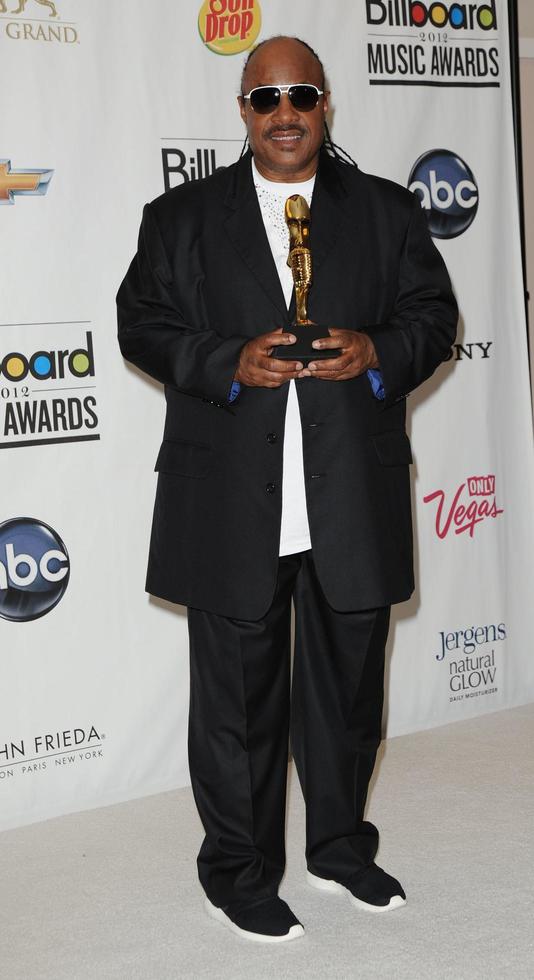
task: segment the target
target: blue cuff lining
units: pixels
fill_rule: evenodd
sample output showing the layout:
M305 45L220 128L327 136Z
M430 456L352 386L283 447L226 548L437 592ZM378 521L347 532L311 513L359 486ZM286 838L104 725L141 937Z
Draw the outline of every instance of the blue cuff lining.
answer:
M231 403L236 400L239 394L241 389L241 384L237 381L233 381L231 387L228 397L228 401Z
M385 394L381 372L377 369L370 369L366 372L368 377L375 397L380 400L384 400Z
M369 369L367 373L372 389L374 396L380 400L384 400L385 394L381 372L376 369ZM233 381L228 397L228 401L231 403L236 400L242 387L238 381Z

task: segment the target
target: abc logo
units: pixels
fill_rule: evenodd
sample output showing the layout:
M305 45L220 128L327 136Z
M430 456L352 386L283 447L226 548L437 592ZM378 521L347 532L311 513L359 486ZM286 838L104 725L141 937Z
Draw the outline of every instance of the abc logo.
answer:
M465 232L474 220L478 207L478 189L473 173L464 161L456 154L448 150L438 149L423 154L415 163L410 174L408 183L409 189L418 195L426 212L430 231L433 237L441 239L454 238Z
M70 571L69 559L65 546L55 531L43 522L29 518L19 518L0 523L0 616L8 620L22 622L33 620L46 614L57 605L67 588Z

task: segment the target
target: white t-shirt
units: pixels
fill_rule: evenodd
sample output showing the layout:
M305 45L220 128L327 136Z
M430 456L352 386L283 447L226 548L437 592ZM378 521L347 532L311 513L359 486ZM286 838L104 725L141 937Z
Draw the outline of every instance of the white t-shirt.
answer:
M303 462L302 429L298 400L294 381L290 381L286 413L283 453L282 516L279 556L287 555L310 549L311 543L306 504ZM266 232L281 283L287 307L290 305L294 284L291 270L287 264L289 248L289 234L285 219L284 209L287 198L293 194L301 194L310 205L316 176L302 183L281 183L269 181L260 174L252 160L253 179Z

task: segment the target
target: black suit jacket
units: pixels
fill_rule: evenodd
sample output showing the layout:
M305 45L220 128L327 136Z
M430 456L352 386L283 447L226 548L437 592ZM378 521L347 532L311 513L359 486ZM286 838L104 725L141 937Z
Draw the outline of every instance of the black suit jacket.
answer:
M228 396L242 346L251 338L291 322L295 303L288 313L260 213L248 153L236 164L204 180L175 188L145 207L137 253L118 292L119 340L124 356L165 385L167 411L164 437L155 468L159 474L150 548L147 590L160 597L235 618L258 620L269 608L276 582L281 514L282 466L287 384L278 389L243 387L237 401L229 405ZM376 607L407 599L413 590L412 541L409 481L410 445L405 430L405 395L430 376L448 352L455 335L457 309L444 263L432 241L418 199L402 187L333 160L322 150L311 209L311 241L314 275L308 314L316 322L367 332L375 343L387 395L383 403L374 398L367 375L339 383L306 378L296 382L302 425L307 506L315 565L327 601L339 611Z

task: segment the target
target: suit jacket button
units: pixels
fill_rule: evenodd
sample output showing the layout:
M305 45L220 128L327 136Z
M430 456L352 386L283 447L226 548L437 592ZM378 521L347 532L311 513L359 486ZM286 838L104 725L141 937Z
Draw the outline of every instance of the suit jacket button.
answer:
M271 432L267 434L267 441L269 444L273 444L277 442L277 437L276 433Z
M275 483L270 482L269 484L268 482L265 488L267 493L271 494L275 492L276 488L276 487Z

